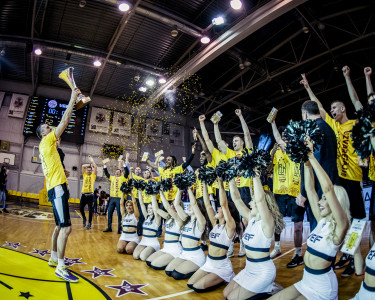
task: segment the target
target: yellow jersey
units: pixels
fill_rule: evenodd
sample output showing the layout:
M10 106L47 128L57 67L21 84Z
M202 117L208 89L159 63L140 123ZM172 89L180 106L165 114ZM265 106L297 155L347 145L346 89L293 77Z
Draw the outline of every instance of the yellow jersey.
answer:
M358 163L358 156L353 146L353 141L351 137L351 131L353 127L356 123L356 120L349 120L343 124L337 122L327 114L325 120L335 133L337 140L337 163L339 176L342 178L354 181L362 181L362 170Z
M252 187L253 185L252 178L248 178L237 176L236 181L237 187ZM234 158L234 157L241 158L243 154L243 151L241 151L237 152L227 147L227 151L226 155L227 159ZM253 151L247 148L245 149L250 153Z
M96 178L96 175L93 173L90 174L92 175L89 175L85 172L83 175L83 180L82 191L80 191L84 194L85 193L94 193L94 186Z
M39 149L42 166L43 172L46 179L46 185L47 191L57 186L68 182L57 150L56 141L57 141L54 130L47 135L43 137L39 145Z
M280 148L278 148L275 153L273 160L273 166L274 164L273 173L273 193L276 194L283 195L287 195L289 191L289 180L288 178L290 174L289 169L289 160L287 154L283 152Z
M121 198L122 194L122 192L120 189L122 185L123 182L127 182L127 179L122 176L122 175L118 177L114 176L110 176L109 181L110 179L111 184L110 185L110 197L112 197Z
M178 166L177 166L172 169L159 167L158 170L160 177L161 181L163 179L171 178L172 180L172 188L168 191L163 193L168 201L172 201L174 200L177 193L178 189L174 184L173 180L176 174L179 174L184 172L182 165Z
M368 176L370 180L375 181L375 159L373 155L373 154L370 155L369 164L369 169Z
M196 199L203 197L203 184L198 178L199 171L198 173L197 171L197 179L195 185ZM211 186L207 186L208 194L214 194L214 190L212 184Z
M211 152L212 158L212 162L207 164L208 167L216 168L218 164L219 164L221 160L227 161L229 159L224 155L216 148L214 148L212 154ZM227 182L223 182L224 187L225 191L229 191L229 183ZM216 189L220 189L219 188L217 180L213 183L212 188Z
M287 169L289 170L288 183L288 195L295 197L296 197L300 194L301 188L301 178L300 163L297 163L293 162L288 156L288 165Z

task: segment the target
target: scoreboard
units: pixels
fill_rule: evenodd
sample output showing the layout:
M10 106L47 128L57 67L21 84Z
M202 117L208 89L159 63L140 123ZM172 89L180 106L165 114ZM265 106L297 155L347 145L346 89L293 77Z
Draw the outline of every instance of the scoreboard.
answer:
M65 111L68 106L68 102L66 101L56 99L40 97L32 97L27 113L26 119L23 132L24 136L36 136L36 130L39 125L44 123L52 126L57 127L60 122ZM67 127L61 137L62 141L67 141L80 144L84 144L84 138L87 118L88 106L86 106L77 111L74 109L71 119Z

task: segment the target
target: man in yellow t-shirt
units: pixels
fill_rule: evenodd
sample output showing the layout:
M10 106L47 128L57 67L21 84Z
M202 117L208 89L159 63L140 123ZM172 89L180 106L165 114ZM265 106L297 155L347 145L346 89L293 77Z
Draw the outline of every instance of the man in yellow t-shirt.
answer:
M117 234L121 234L122 230L121 229L122 217L121 215L120 204L122 193L121 189L122 183L128 181L129 171L123 160L119 162L123 165L124 172L123 176L120 168L116 169L115 176L111 176L108 171L106 164L103 165L104 172L106 176L111 182L110 187L110 200L108 206L108 225L107 229L102 232L112 232L112 219L115 208L116 208L118 217L118 229Z
M303 264L302 250L303 222L305 209L297 205L296 200L297 195L300 193L300 184L301 180L299 164L294 163L285 152L286 143L282 137L285 127L277 128L275 120L274 119L271 123L273 134L276 141L275 145L271 153L273 156L272 162L273 166L273 192L281 214L284 216L291 216L294 224L294 237L295 253L291 261L287 265L288 268L293 268ZM271 259L281 255L280 238L280 234L275 234L275 243L274 248L270 255Z
M176 174L179 174L184 172L185 170L190 164L194 157L196 148L196 144L195 143L192 147L192 153L182 165L177 166L177 160L175 156L171 155L167 157L165 162L166 166L165 167L161 167L157 166L154 162L147 160L148 165L154 169L157 170L160 175L160 180L171 178L172 180L172 188L168 191L163 193L168 201L172 201L174 200L177 193L178 189L174 184L173 180Z
M71 273L67 268L64 262L64 256L68 238L72 230L68 204L69 194L66 175L57 149L56 142L61 136L71 120L73 110L77 97L80 93L79 89L74 89L67 107L58 126L54 130L47 124L41 124L37 129L36 134L41 140L39 147L40 156L44 175L46 179L46 187L48 194L48 199L52 204L56 226L52 235L52 248L51 257L48 263L49 266L56 267L55 275L64 280L70 282L76 282L80 279Z
M83 183L82 188L81 194L82 193L80 201L80 210L83 220L83 227L86 227L86 221L87 223L86 216L84 210L85 206L88 205L89 213L89 221L87 225L87 229L91 229L92 220L93 212L93 207L94 201L97 201L94 195L94 186L97 174L97 166L95 163L93 158L89 155L90 164L82 164Z

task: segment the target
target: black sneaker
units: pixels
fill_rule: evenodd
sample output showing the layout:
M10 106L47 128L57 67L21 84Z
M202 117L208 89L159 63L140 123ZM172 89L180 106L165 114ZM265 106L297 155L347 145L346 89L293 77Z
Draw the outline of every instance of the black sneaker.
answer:
M341 277L348 277L352 275L353 273L354 275L355 270L354 263L354 259L350 259L350 262L344 271L341 275Z
M91 229L91 223L88 223L87 228L86 226L87 229Z
M86 227L86 219L83 219L83 227Z
M5 207L3 210L3 213L9 213L9 212Z
M117 234L121 234L122 232L121 228L119 229L118 230Z
M304 264L303 257L296 254L295 254L291 261L287 264L287 268L293 268L298 266Z
M112 232L112 229L111 228L107 228L107 229L102 232Z
M340 269L344 267L345 267L346 264L350 262L350 257L348 255L344 254L343 254L338 262L334 265L334 269Z
M200 246L200 247L203 251L207 251L208 249L208 245L207 244L203 244L203 242Z

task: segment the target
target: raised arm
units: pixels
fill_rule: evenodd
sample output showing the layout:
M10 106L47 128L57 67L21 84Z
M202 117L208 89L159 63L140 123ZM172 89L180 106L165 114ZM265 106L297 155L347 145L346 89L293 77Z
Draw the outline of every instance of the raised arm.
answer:
M242 200L237 186L236 183L235 179L232 179L229 183L230 193L233 201L237 209L243 218L247 221L249 220L250 209L248 208ZM220 180L219 186L221 183L222 189L220 186L220 198L225 195L225 191L221 181Z
M68 125L71 119L72 114L76 100L77 96L81 93L79 89L77 88L76 88L72 91L70 100L68 106L64 113L60 122L55 131L55 136L57 140L62 134Z
M134 193L131 193L131 197L133 205L134 215L135 216L138 221L139 219L139 211L137 203L136 198L133 194Z
M223 140L222 139L218 124L220 120L220 119L215 123L214 124L214 133L217 145L218 145L218 148L222 150L222 154L224 154L224 156L227 152L227 146Z
M271 172L273 168L274 165L273 160L274 162L274 157L278 147L278 143L276 142L273 147L270 156L271 154L271 159L267 169L267 172Z
M176 210L178 215L181 219L182 220L186 220L187 216L188 217L187 213L186 213L181 205L180 206L181 200L181 194L182 194L181 190L178 190L178 191L175 198L174 202L174 206Z
M142 191L139 190L138 193L139 205L140 203L141 210L143 214L143 217L144 215L146 219L147 214L147 210L143 201L143 198Z
M235 221L230 212L228 205L227 197L224 189L222 184L220 185L219 183L219 189L223 189L222 193L220 190L220 203L226 224L225 226L226 228L227 236L230 238L232 238L234 234L236 229L236 225ZM221 196L222 194L223 196L223 197Z
M197 135L196 136L200 142L202 146L202 148L206 155L207 160L210 164L212 161L212 155L208 148L208 147L204 139L201 137L196 128L194 128L193 133L193 135Z
M105 174L108 179L110 179L110 175L107 168L106 164L104 162L103 167L103 169Z
M170 204L166 198L163 192L160 192L160 196L164 207L167 211L170 216L176 221L180 228L187 217L188 217L186 213L184 219L181 218L177 212L177 207L175 212L175 210L173 210ZM179 197L177 198L181 199L181 192L179 189L178 192L176 194L176 198ZM162 217L165 219L166 219L166 217ZM179 205L180 207L182 206L180 205Z
M321 117L325 120L326 112L321 103L318 99L313 92L310 87L307 79L305 74L301 74L302 78L302 79L300 82L300 84L303 84L311 100L317 103L319 107Z
M156 199L156 195L151 195L151 202L155 218L155 222L157 226L160 226L161 222L161 217L165 218L168 217L168 214L165 212L159 209L159 207ZM159 211L159 210L163 212L164 213L162 217Z
M202 233L205 229L206 223L206 220L203 214L200 210L193 192L191 188L189 188L188 191L189 196L190 204L197 219L198 228Z
M92 165L88 164L84 164L83 163L82 167L81 171L82 169L82 173L83 175L86 171L86 168L90 167Z
M245 145L248 149L252 149L253 148L253 144L248 126L244 118L240 109L236 109L235 112L235 114L239 117L244 134L244 137Z
M158 169L158 165L150 160L148 158L147 161L146 161L148 165L152 168L156 170Z
M200 125L203 137L209 151L212 153L214 149L214 146L212 142L209 137L209 135L205 126L205 124L204 122L206 118L205 115L200 115L199 118Z
M372 68L370 67L365 67L364 70L365 77L366 81L366 85L367 97L369 94L373 94L374 92L371 81Z
M284 152L285 150L286 143L282 140L282 137L276 125L276 123L274 120L271 124L272 128L272 131L277 144L281 147Z
M263 187L261 183L260 176L255 176L254 178L253 176L254 192L254 199L257 206L257 208L262 220L263 220L262 225L263 233L264 233L266 237L272 237L274 232L275 222L266 202L265 197L265 193Z
M360 101L359 102L359 98L353 85L350 76L350 69L348 66L344 66L342 69L343 73L346 83L351 101L354 106L356 111L358 111L362 109L363 107Z
M321 215L318 202L319 202L319 198L317 193L315 189L315 185L314 176L311 164L307 161L304 165L305 190L314 216L318 223L322 219Z
M97 174L97 166L92 156L90 155L89 154L88 159L90 160L93 170L93 172L96 176Z
M215 214L213 207L211 205L211 200L210 202L207 186L204 182L203 184L203 199L206 210L212 227L214 227L216 223Z
M329 205L331 211L337 224L336 228L336 232L337 240L333 240L336 245L342 242L344 238L349 225L349 221L338 200L334 190L334 187L329 177L317 160L313 154L312 147L313 149L312 143L308 140L308 145L311 151L309 155L309 160L313 168L321 186L324 195Z
M125 217L125 196L123 192L120 200L120 211L123 218Z

